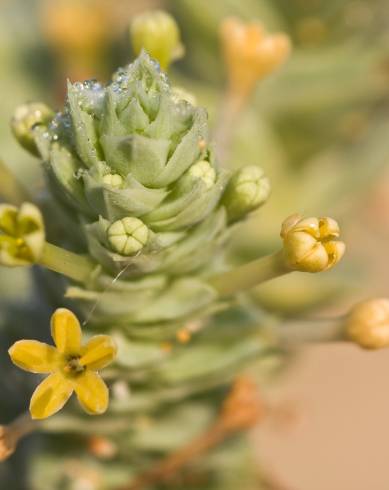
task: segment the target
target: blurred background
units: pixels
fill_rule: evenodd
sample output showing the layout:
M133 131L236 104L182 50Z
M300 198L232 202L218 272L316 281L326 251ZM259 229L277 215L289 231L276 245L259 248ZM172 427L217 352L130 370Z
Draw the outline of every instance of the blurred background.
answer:
M42 100L57 109L62 106L66 81L93 78L106 81L113 70L133 59L127 27L135 13L155 7L164 8L173 13L181 28L187 55L172 67L171 76L175 83L193 92L200 104L208 108L212 122L216 125L225 87L225 73L218 40L218 23L229 14L246 20L260 19L270 32L285 31L293 41L293 55L281 70L261 83L249 108L240 116L226 166L235 167L245 164L257 164L264 168L272 182L273 193L270 200L234 239L230 250L231 260L237 263L277 248L279 224L290 213L331 215L341 223L348 250L346 259L335 271L318 277L294 274L254 290L253 299L287 323L301 323L315 331L326 318L342 316L355 301L373 296L388 296L389 180L389 0L173 0L0 0L0 157L32 192L40 192L44 187L38 163L21 150L10 134L9 121L16 106L26 101ZM258 456L279 483L279 490L388 490L387 455L389 451L389 356L387 352L365 353L355 347L340 343L302 347L286 372L268 390L268 396L279 406L289 406L293 417L275 416L252 435ZM24 271L0 269L0 355L3 359L15 333L9 327L21 306L34 313L34 329L47 322L43 298L35 298L31 276ZM8 365L2 358L0 365L4 377L1 395L0 414L6 423L27 402L16 392L13 380L6 381ZM12 481L4 468L0 464L0 482ZM25 488L7 482L3 488Z

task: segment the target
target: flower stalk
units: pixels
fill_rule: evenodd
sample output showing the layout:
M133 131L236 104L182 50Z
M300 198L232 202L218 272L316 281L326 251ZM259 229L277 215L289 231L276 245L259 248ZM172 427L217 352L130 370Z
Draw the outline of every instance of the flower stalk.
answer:
M24 413L13 421L13 422L5 426L0 426L0 462L4 461L10 457L15 451L19 441L24 437L34 431L38 427L38 423L30 418L29 413Z
M38 262L38 264L78 282L84 283L88 281L95 267L94 262L90 260L87 256L83 256L72 252L47 242L44 245L42 254Z
M286 274L292 271L285 263L283 250L268 256L262 257L229 271L220 274L213 277L208 281L211 286L216 289L220 296L225 297L234 295L252 288L264 282Z

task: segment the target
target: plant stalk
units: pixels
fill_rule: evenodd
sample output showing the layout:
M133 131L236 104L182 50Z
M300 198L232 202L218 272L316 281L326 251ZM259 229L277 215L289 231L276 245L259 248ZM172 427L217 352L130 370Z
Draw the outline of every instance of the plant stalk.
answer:
M90 277L95 267L95 265L90 259L85 256L79 255L47 242L44 245L43 253L38 263L43 266L53 271L63 275L77 282L86 282Z
M283 250L274 254L260 258L236 268L210 278L208 282L212 287L216 289L220 296L224 297L236 294L252 288L264 282L286 274L293 271L285 265Z

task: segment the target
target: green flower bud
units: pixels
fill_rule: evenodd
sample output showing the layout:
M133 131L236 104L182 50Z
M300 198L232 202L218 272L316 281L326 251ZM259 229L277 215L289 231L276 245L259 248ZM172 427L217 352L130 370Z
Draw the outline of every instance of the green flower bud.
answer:
M173 61L183 56L184 52L184 48L180 41L180 33L177 24L171 15L163 11L156 10L144 13L136 17L132 23L130 29L130 34L135 54L139 55L142 49L146 50L152 58L156 59L160 64L162 69L166 70Z
M54 112L46 105L42 103L27 103L17 108L11 121L11 128L14 135L23 148L24 148L35 156L39 156L39 152L34 139L33 128L38 125L46 125L54 118Z
M119 188L122 186L123 182L123 178L118 174L107 174L103 176L102 180L103 184L108 185L115 188Z
M132 217L127 217L120 220L116 221L108 228L107 233L108 240L113 250L122 255L128 256L133 255L140 251L148 241L149 231L146 225L139 219Z
M188 172L190 176L201 179L209 190L214 184L216 179L216 174L215 170L208 161L203 160L198 162L191 167Z
M19 209L13 205L3 204L0 205L0 264L11 267L16 266L30 265L38 261L42 253L45 242L45 233L43 220L40 210L34 205L30 203L23 203Z
M226 208L228 215L229 221L236 221L243 218L249 213L261 206L267 199L270 193L270 184L269 180L264 174L263 170L259 167L253 165L244 167L236 172L232 178L223 197L222 202Z

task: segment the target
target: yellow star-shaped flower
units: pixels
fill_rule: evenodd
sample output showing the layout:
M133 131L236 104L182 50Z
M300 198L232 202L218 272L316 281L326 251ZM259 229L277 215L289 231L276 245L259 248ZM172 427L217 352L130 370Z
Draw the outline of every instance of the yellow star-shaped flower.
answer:
M98 415L104 413L107 409L109 397L108 388L96 371L105 367L115 358L117 349L111 337L104 335L97 335L93 337L82 347L81 340L82 335L79 321L71 311L64 308L55 310L51 320L51 333L56 347L34 340L22 340L15 343L9 350L9 354L14 364L23 369L35 373L50 373L50 375L39 384L32 396L30 404L30 412L33 419L44 419L60 411L75 390L79 402L85 411L92 415Z

